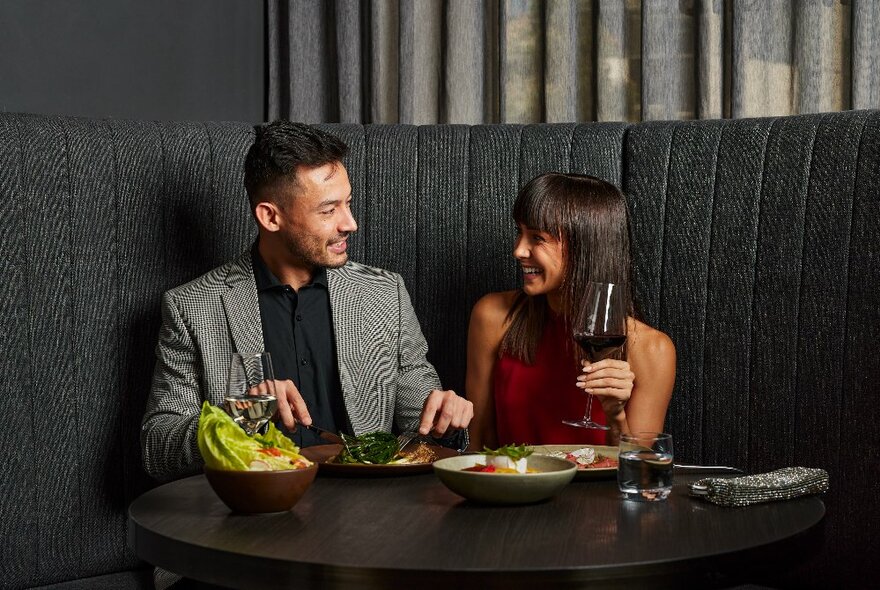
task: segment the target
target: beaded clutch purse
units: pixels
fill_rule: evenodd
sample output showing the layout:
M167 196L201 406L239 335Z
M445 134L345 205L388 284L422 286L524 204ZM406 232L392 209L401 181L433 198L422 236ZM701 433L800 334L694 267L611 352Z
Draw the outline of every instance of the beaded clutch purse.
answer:
M705 478L690 484L690 494L723 506L744 506L757 503L795 498L801 496L827 492L829 483L827 472L823 469L799 467L789 467L766 473L732 478Z

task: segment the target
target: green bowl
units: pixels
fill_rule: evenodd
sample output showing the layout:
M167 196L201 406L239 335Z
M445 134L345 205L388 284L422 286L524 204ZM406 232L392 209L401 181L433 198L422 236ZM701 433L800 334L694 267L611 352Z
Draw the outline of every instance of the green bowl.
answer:
M573 463L563 459L538 455L528 456L528 468L536 470L536 473L517 474L462 471L479 463L486 464L485 455L475 454L441 459L433 464L434 470L441 482L458 495L477 503L511 505L533 503L548 499L562 490L575 476L577 469Z

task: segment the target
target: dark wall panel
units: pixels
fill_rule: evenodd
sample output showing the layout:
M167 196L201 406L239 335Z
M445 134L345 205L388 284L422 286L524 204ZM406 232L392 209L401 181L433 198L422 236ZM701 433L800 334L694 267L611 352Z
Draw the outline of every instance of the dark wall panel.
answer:
M742 344L750 340L755 269L755 255L765 148L772 119L746 119L730 122L724 127L718 153L708 274L707 313L705 331L704 400L706 433L723 433L723 444L704 445L703 460L712 464L745 465L748 460L748 438L749 392L750 347ZM731 416L743 424L731 429ZM722 357L726 362L711 362Z
M413 302L423 331L429 343L428 357L437 370L445 388L464 393L464 368L462 360L466 346L468 315L448 310L466 310L468 212L469 130L467 126L428 126L419 128L419 161L430 164L419 166L417 198L417 282L421 287L419 295Z
M52 0L5 0L0 6L0 111L140 119L261 121L264 117L264 2L254 0L150 0L92 0L85 2L60 2Z

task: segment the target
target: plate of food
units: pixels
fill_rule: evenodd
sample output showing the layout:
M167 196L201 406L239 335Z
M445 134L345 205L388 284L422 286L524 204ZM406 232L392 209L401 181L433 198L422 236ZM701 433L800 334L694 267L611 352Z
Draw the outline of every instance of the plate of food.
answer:
M576 444L536 445L532 447L535 454L544 455L568 460L577 466L577 472L574 479L578 481L604 479L610 479L616 477L618 462L618 447L610 446Z
M434 470L441 482L453 492L471 501L482 504L499 504L506 505L527 504L547 500L561 491L575 477L576 467L570 462L559 458L533 454L531 447L508 445L497 449L486 449L482 452L438 460L433 466Z
M381 431L354 436L343 435L346 444L334 444L320 445L303 448L300 453L311 461L318 463L320 474L350 477L375 477L409 475L432 472L432 462L444 458L458 456L458 451L422 441L411 442L401 451L396 435Z

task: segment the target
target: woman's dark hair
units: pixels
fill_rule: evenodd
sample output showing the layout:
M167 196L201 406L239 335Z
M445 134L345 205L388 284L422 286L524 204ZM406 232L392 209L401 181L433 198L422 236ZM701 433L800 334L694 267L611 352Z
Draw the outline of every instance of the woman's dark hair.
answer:
M255 126L255 139L245 158L244 182L252 208L261 200L268 199L262 191L277 187L280 182L296 182L296 171L299 166L315 167L343 160L349 148L342 140L309 125L282 120L273 122Z
M602 179L579 174L545 173L534 178L521 189L513 207L513 220L527 227L552 234L562 242L564 262L563 282L560 288L563 318L570 330L584 322L586 313L584 302L587 282L593 281L627 285L627 308L631 316L636 314L632 299L630 237L626 202L621 190ZM530 297L520 290L508 315L510 323L502 341L500 351L530 364L534 362L537 347L544 329L548 307L545 295ZM585 358L577 346L571 346L579 359Z

